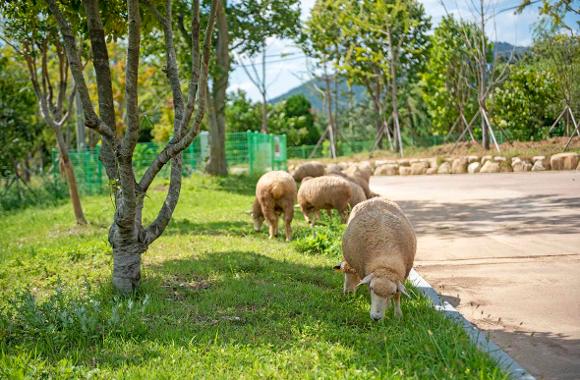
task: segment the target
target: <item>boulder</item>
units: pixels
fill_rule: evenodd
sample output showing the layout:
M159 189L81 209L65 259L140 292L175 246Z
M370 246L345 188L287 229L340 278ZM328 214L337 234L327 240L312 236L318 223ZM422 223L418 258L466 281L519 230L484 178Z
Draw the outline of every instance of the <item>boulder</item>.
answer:
M550 159L545 156L534 156L532 159L533 164L534 164L535 166L536 162L540 161L540 166L542 166L542 170L550 170L551 166L550 165Z
M473 162L468 165L468 173L473 174L480 172L481 168L481 164L478 162Z
M398 175L398 165L394 164L385 164L380 166L379 166L375 169L374 174L376 176L389 176Z
M437 174L451 174L451 166L449 162L443 162L439 167L437 170Z
M410 165L410 161L407 159L400 159L398 160L397 161L398 165L401 166L405 166L409 167Z
M580 170L580 162L579 162L577 167L576 170Z
M538 160L536 161L535 161L531 169L532 172L543 171L547 170L544 166L542 162L542 160Z
M421 175L426 174L426 172L428 168L428 164L423 162L416 162L411 165L411 174L414 175Z
M460 157L453 160L452 164L451 169L452 174L462 174L467 173L468 158L464 157Z
M479 157L477 156L471 155L467 158L468 160L468 164L475 163L473 162L477 162L479 161Z
M431 168L433 167L426 169L426 174L428 175L432 175L437 174L437 168ZM579 168L578 170L580 170L580 165Z
M438 165L436 156L431 158L425 159L425 161L429 163L429 168L432 168L437 169Z
M513 172L527 172L531 170L532 168L532 164L527 161L522 160L518 158L519 159L512 162L512 166Z
M496 173L500 172L500 164L497 162L490 160L486 160L486 161L481 168L480 172L483 173Z
M506 157L502 156L495 156L493 159L494 161L499 162L505 162L507 161Z
M399 175L404 176L412 175L412 168L408 166L400 166L399 169Z
M484 165L487 161L492 160L492 156L490 155L485 155L487 156L483 156L481 160L481 164Z
M570 152L565 153L561 153L557 154L551 156L550 163L552 170L573 170L577 168L578 162L578 154Z

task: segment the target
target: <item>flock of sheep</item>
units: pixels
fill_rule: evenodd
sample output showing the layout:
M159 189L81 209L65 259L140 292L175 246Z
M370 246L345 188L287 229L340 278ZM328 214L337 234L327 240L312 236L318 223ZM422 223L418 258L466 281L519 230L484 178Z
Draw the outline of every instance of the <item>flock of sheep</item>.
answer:
M392 300L396 317L401 317L400 294L407 294L403 284L412 268L416 250L416 236L411 224L398 205L371 192L369 182L372 171L370 167L360 166L351 167L343 171L340 167L333 165L326 167L322 163L312 162L300 165L290 174L284 171L274 171L264 174L257 182L252 214L255 230L259 231L265 220L269 227L269 235L271 239L278 234L278 218L284 214L286 240L290 241L292 234L291 225L294 213L294 206L296 199L307 222L313 227L321 210L326 210L330 214L335 208L347 226L342 239L343 261L334 268L344 273L344 293L354 293L359 285L365 284L369 286L371 297L371 308L370 315L373 320L381 320Z

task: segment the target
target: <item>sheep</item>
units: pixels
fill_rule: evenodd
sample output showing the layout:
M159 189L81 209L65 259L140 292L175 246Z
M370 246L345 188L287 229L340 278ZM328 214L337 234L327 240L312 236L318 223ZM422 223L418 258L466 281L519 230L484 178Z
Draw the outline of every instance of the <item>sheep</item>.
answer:
M292 173L292 177L298 182L302 181L304 177L319 177L325 175L325 167L321 162L311 161L313 162L308 162L298 165Z
M345 223L352 196L351 185L349 181L338 176L321 176L323 177L309 178L307 177L303 178L302 183L298 192L298 202L307 222L313 227L319 216L319 211L322 209L330 210L337 209L341 216L343 222Z
M355 183L361 187L365 195L365 199L369 199L378 195L370 190L369 183L370 176L367 177L365 172L357 170L348 172L350 173L348 174L341 172L335 172L331 175L338 175L351 181Z
M349 184L351 188L352 194L349 204L351 208L367 199L364 189L360 184L358 178L351 177L344 174L340 172L341 173L333 173L329 176L335 176L339 177L344 178L349 181Z
M284 213L285 229L286 240L290 242L292 234L291 225L294 212L294 205L297 195L297 186L292 176L284 171L272 171L263 175L256 184L256 197L253 206L252 214L254 223L254 229L259 232L265 218L269 225L269 238L271 239L278 234L278 219L281 213Z
M370 289L371 297L371 306L370 315L373 320L381 320L391 299L394 301L394 313L397 318L403 317L400 307L400 297L401 293L408 295L403 284L412 268L416 250L416 237L412 225L397 204L384 198L374 198L358 204L352 211L348 220L347 227L343 235L342 244L344 261L334 268L344 273L344 293L354 293L359 285L368 284Z

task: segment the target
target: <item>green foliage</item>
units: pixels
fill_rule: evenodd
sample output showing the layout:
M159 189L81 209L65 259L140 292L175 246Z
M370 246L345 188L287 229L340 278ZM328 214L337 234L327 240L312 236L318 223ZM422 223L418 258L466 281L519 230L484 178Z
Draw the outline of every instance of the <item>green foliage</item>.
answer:
M451 16L446 16L435 29L431 39L431 45L425 70L422 74L421 87L422 98L427 107L432 125L432 133L439 134L446 134L457 120L462 108L466 118L470 119L477 109L477 94L469 85L476 83L475 73L470 65L474 51L466 40L466 35L473 41L480 37L477 27L471 23L456 20Z
M36 117L37 102L29 83L28 75L21 65L14 63L14 53L5 47L0 49L0 176L14 175L16 163L22 162L25 158L30 157L37 151L46 145L47 138L42 132L42 125Z
M30 183L26 184L21 180L11 177L7 178L3 181L4 185L0 191L0 214L3 212L17 210L30 207L42 208L49 207L61 204L69 197L67 185L63 180L56 180L47 176L34 176Z
M129 337L135 339L145 334L146 328L144 320L149 299L147 295L141 299L112 297L108 294L101 296L91 294L90 287L85 295L74 297L69 292L65 293L61 285L57 284L55 291L43 301L38 300L30 290L19 292L9 301L8 306L0 311L0 339L5 345L26 344L34 343L45 348L45 353L50 356L56 355L63 350L72 350L100 343L105 339Z
M248 130L256 131L260 130L261 122L261 117L259 105L253 103L247 96L246 92L242 90L237 91L229 94L227 106L225 110L226 124L228 131L233 132L242 132Z
M489 100L493 124L498 125L509 132L512 137L517 140L537 140L545 136L546 131L541 127L550 126L555 117L551 105L557 100L553 76L547 71L528 66L520 65L512 69L508 80L495 90Z
M284 101L273 106L272 114L269 119L269 132L276 134L286 133L287 137L287 144L293 146L307 144L315 144L320 137L320 133L315 124L315 119L312 113L311 105L304 95L299 94L291 96Z
M323 213L314 228L304 229L298 230L294 237L294 245L297 251L303 253L324 255L337 260L341 260L342 254L342 236L345 229L345 225L341 223L340 219L338 215L329 216Z

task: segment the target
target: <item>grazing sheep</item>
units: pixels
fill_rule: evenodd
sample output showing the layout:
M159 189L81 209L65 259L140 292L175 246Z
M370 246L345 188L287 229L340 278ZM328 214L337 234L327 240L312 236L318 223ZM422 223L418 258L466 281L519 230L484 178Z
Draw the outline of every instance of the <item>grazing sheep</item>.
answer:
M292 173L292 177L298 182L302 181L304 177L319 177L325 175L325 167L321 162L311 161L313 162L308 162L298 165Z
M338 175L351 181L355 183L361 187L365 195L365 199L369 199L378 195L370 190L369 183L370 175L368 178L365 173L358 170L353 170L348 174L341 172L332 173L332 175Z
M321 176L323 177L309 178L307 177L303 178L302 183L298 192L298 202L307 222L312 226L319 217L319 211L323 209L330 210L337 209L341 216L344 223L348 214L348 211L352 196L351 182L338 176Z
M340 172L341 173L333 173L329 176L335 176L339 177L344 178L349 181L349 184L351 188L352 194L349 204L351 208L367 199L364 189L361 185L360 181L364 184L364 180L360 180L359 178L353 177L348 176Z
M292 176L284 171L272 171L263 175L259 180L256 186L256 197L253 206L252 216L253 216L255 230L259 231L265 218L269 225L269 237L272 238L278 234L278 219L281 213L284 213L286 240L289 241L292 235L291 226L294 210L294 205L297 195L297 186Z
M403 284L412 268L416 250L416 237L412 225L397 204L383 198L374 198L359 204L352 210L342 242L344 261L335 268L345 273L344 292L354 292L359 285L368 283L371 295L371 308L370 315L373 320L379 320L384 317L385 309L393 298L396 317L402 317L400 306L400 293L406 294L406 290Z

